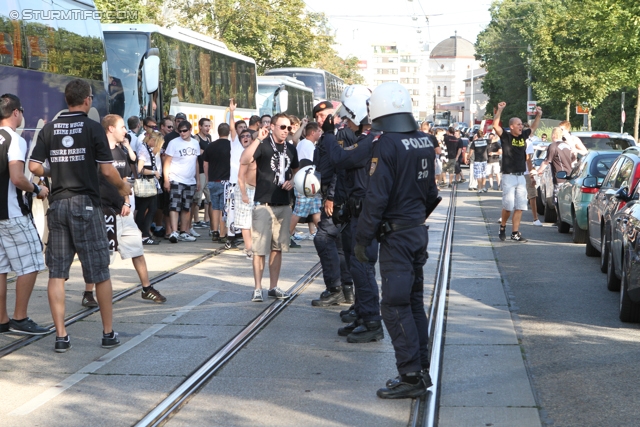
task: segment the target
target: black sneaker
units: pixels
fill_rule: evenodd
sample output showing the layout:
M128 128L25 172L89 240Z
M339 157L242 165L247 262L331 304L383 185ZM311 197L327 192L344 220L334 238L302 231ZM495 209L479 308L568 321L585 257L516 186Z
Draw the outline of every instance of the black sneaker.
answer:
M141 295L142 299L149 300L150 300L156 303L162 303L166 302L166 297L165 297L158 292L153 286L149 286L146 290L143 286L141 293Z
M93 293L92 291L85 291L83 294L82 302L82 306L91 308L95 307L99 307L97 302L94 298Z
M54 348L55 352L59 353L63 353L67 351L72 348L69 337L68 335L64 337L60 337L56 336L55 344Z
M112 348L117 346L120 345L120 341L118 337L118 334L114 331L111 332L107 334L103 333L102 343L102 347L105 348Z
M160 243L160 241L159 240L155 240L150 237L149 238L143 239L142 245L159 245Z
M334 305L339 305L345 301L344 294L341 287L337 287L334 291L326 290L321 294L320 298L312 301L312 306L322 307L326 307Z
M227 250L237 250L239 249L235 240L227 239L227 240L225 243L224 248Z
M295 242L295 241L292 236L292 238L290 238L290 248L302 248L300 247L302 246Z
M9 328L10 322L5 322L7 323L0 324L0 333L4 333L9 332Z
M529 241L528 240L522 236L520 232L519 231L511 234L511 239L513 241L524 243Z
M21 321L17 321L12 318L9 322L9 331L16 333L30 335L44 335L50 332L48 329L39 326L33 321L28 317Z
M499 233L499 237L501 241L505 241L506 239L506 227L504 227L500 226Z
M220 241L220 233L218 231L214 231L212 234L212 240L213 242L217 242Z
M428 374L425 376L423 372L418 372L408 373L398 377L395 379L387 382L386 387L382 388L377 391L377 396L384 399L417 398L427 393L427 389L432 385L431 380Z
M268 290L268 297L270 297L285 300L283 299L287 299L291 297L291 295L277 287L275 288L271 289Z

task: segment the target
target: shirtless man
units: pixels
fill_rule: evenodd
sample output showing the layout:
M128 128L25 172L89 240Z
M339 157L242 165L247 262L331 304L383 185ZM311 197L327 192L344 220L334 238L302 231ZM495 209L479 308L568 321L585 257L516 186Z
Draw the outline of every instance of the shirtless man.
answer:
M241 230L245 247L244 251L246 255L247 259L252 259L253 254L252 249L252 239L251 235L252 217L256 180L256 164L253 160L250 164L246 165L240 164L237 180L239 191L235 191L235 204L236 208L235 215L235 226ZM245 150L252 142L252 130L246 129L239 133L240 142ZM268 128L264 127L260 129L257 138L262 140L267 137L269 133Z

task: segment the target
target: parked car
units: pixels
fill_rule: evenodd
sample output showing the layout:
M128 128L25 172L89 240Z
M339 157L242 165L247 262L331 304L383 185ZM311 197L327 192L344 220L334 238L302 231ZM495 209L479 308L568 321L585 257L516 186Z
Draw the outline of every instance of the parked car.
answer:
M559 185L557 194L558 200L558 217L559 223L558 232L567 234L572 227L572 237L574 243L586 243L587 237L587 208L593 197L598 191L598 187L603 181L613 163L621 152L615 151L590 151L576 166L567 177L565 172L558 172L558 178L562 179L566 176L567 181Z
M588 150L606 151L613 150L621 151L636 145L635 141L631 135L611 132L592 131L594 132L578 131L580 132L572 132L572 135L579 137L582 142Z
M588 237L586 243L586 256L595 256L600 255L600 268L603 273L607 273L609 258L609 251L612 229L612 216L626 203L615 197L616 192L623 187L634 188L640 177L640 148L634 146L623 151L612 165L602 184L588 206L587 210L588 222Z
M546 168L543 172L543 176L538 177L536 181L536 190L537 194L536 201L536 207L538 215L545 215L546 199L543 203L543 195L541 191L541 183L543 179L549 180L551 175L545 176L545 174L549 168ZM532 162L534 167L537 168L539 167L546 157L547 151L546 151L550 143L542 143L534 146L534 152ZM545 219L545 222L555 222L555 218L549 216L549 220ZM549 203L553 204L553 199Z
M613 216L613 225L609 253L609 263L607 272L607 288L613 291L620 290L619 319L624 322L640 322L640 245L637 238L640 233L640 186L637 185L634 191L630 195L628 187L623 187L616 193L615 197L626 204Z

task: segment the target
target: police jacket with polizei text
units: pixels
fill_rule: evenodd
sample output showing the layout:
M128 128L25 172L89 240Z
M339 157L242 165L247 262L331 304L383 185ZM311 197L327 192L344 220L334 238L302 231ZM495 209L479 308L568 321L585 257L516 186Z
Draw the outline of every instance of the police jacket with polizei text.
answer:
M327 140L327 145L332 163L337 170L345 170L346 174L344 182L344 185L348 198L363 199L365 196L369 180L369 170L373 149L373 141L376 136L380 135L380 132L370 131L366 131L359 135L355 143L349 147L341 148L338 144L335 138Z
M422 224L426 219L426 209L436 198L438 194L435 179L435 152L431 138L424 133L416 131L405 133L384 133L375 139L369 174L370 180L360 216L356 239L357 244L366 246L372 241L381 222L386 220L393 224L410 226Z
M336 170L331 162L328 148L325 141L327 137L336 139L344 147L349 146L355 143L356 137L354 133L348 128L344 128L339 130L337 134L323 134L316 146L314 153L314 157L313 161L316 166L316 170L320 173L322 187L326 188L326 192L323 196L330 200L334 200L338 203L346 200L346 192L341 182L344 178L344 173L336 174Z

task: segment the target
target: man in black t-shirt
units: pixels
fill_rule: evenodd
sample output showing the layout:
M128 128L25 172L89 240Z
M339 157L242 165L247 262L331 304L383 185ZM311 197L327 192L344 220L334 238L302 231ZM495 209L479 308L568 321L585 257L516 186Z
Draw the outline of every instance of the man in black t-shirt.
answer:
M256 187L254 199L255 205L252 222L252 238L253 266L255 285L252 301L263 302L261 285L266 255L269 254L270 284L268 296L286 300L291 296L277 287L283 251L288 252L290 240L289 230L291 218L290 193L293 187L293 176L299 167L297 152L294 146L286 141L290 128L290 121L286 114L281 113L273 116L271 124L271 135L265 136L265 132L262 128L259 138L246 148L241 157L241 165L249 165L254 159L257 167Z
M469 158L473 152L474 159L473 164L473 170L470 172L477 181L477 185L478 193L486 192L485 185L486 168L487 164L488 156L487 150L488 146L488 139L480 138L471 142L468 147Z
M221 214L225 210L224 190L229 181L230 177L231 143L229 139L230 131L230 126L226 123L221 123L218 127L218 132L219 138L209 144L202 154L204 170L208 180L208 185L211 201L210 220L210 229L212 232L212 240L215 242L221 240L221 236L226 236L226 228Z
M527 197L526 180L524 176L526 169L526 141L536 130L540 123L542 112L541 108L537 107L535 120L529 129L523 130L523 124L520 118L515 117L510 119L509 124L510 132L505 131L500 124L501 113L506 106L506 102L499 102L493 121L494 132L500 137L503 152L502 157L502 188L503 192L502 201L502 214L499 235L500 240L506 240L506 223L513 211L511 240L519 242L526 242L519 231L519 227L523 210L527 210Z
M500 189L501 181L500 158L502 154L502 148L500 142L500 138L492 131L488 136L490 142L489 143L487 151L488 155L486 176L489 181L489 188L493 190L493 178L495 175L498 189Z
M203 155L204 151L211 142L210 130L211 126L211 120L207 118L201 118L198 123L199 134L195 135L195 139L199 142L201 153L198 157L200 189L196 193L194 197L194 204L192 207L192 222L193 226L208 226L209 218L210 195L208 187L208 180L204 170L204 159ZM204 200L205 222L199 222L199 216L200 202L204 194ZM198 238L201 235L197 234L191 227L191 234Z
M167 299L151 286L142 243L142 235L133 217L133 213L129 195L124 196L119 193L117 187L110 183L102 173L99 173L99 182L102 210L104 214L110 248L112 252L118 251L123 260L131 258L142 285L142 298L159 303L164 303ZM123 148L121 141L125 139L126 131L123 120L119 115L111 114L103 117L102 124L106 134L113 160L113 164L123 181L131 176L131 170L128 159L128 155ZM93 301L93 283L86 282L83 298L83 306L85 299Z
M461 141L454 136L454 131L453 127L450 127L447 134L444 137L444 143L446 147L447 155L447 161L443 168L443 175L448 173L449 177L449 182L448 187L451 187L454 181L454 175L457 174L458 163L459 159L462 154L462 150Z
M66 352L71 346L65 325L65 294L64 283L69 277L69 270L76 252L81 262L85 283L95 283L103 325L102 347L109 348L119 345L120 341L112 327L112 288L109 271L109 251L104 219L101 209L98 170L117 188L120 195L125 196L131 194L131 185L122 180L118 172L112 164L113 160L104 130L100 124L88 118L87 114L91 108L93 97L91 85L77 78L66 85L65 98L70 110L44 126L38 135L29 166L31 172L38 176L45 176L44 162L48 161L51 166L52 187L49 199L50 203L47 219L49 231L48 248L46 252L46 263L49 270L49 301L56 330L55 351Z

